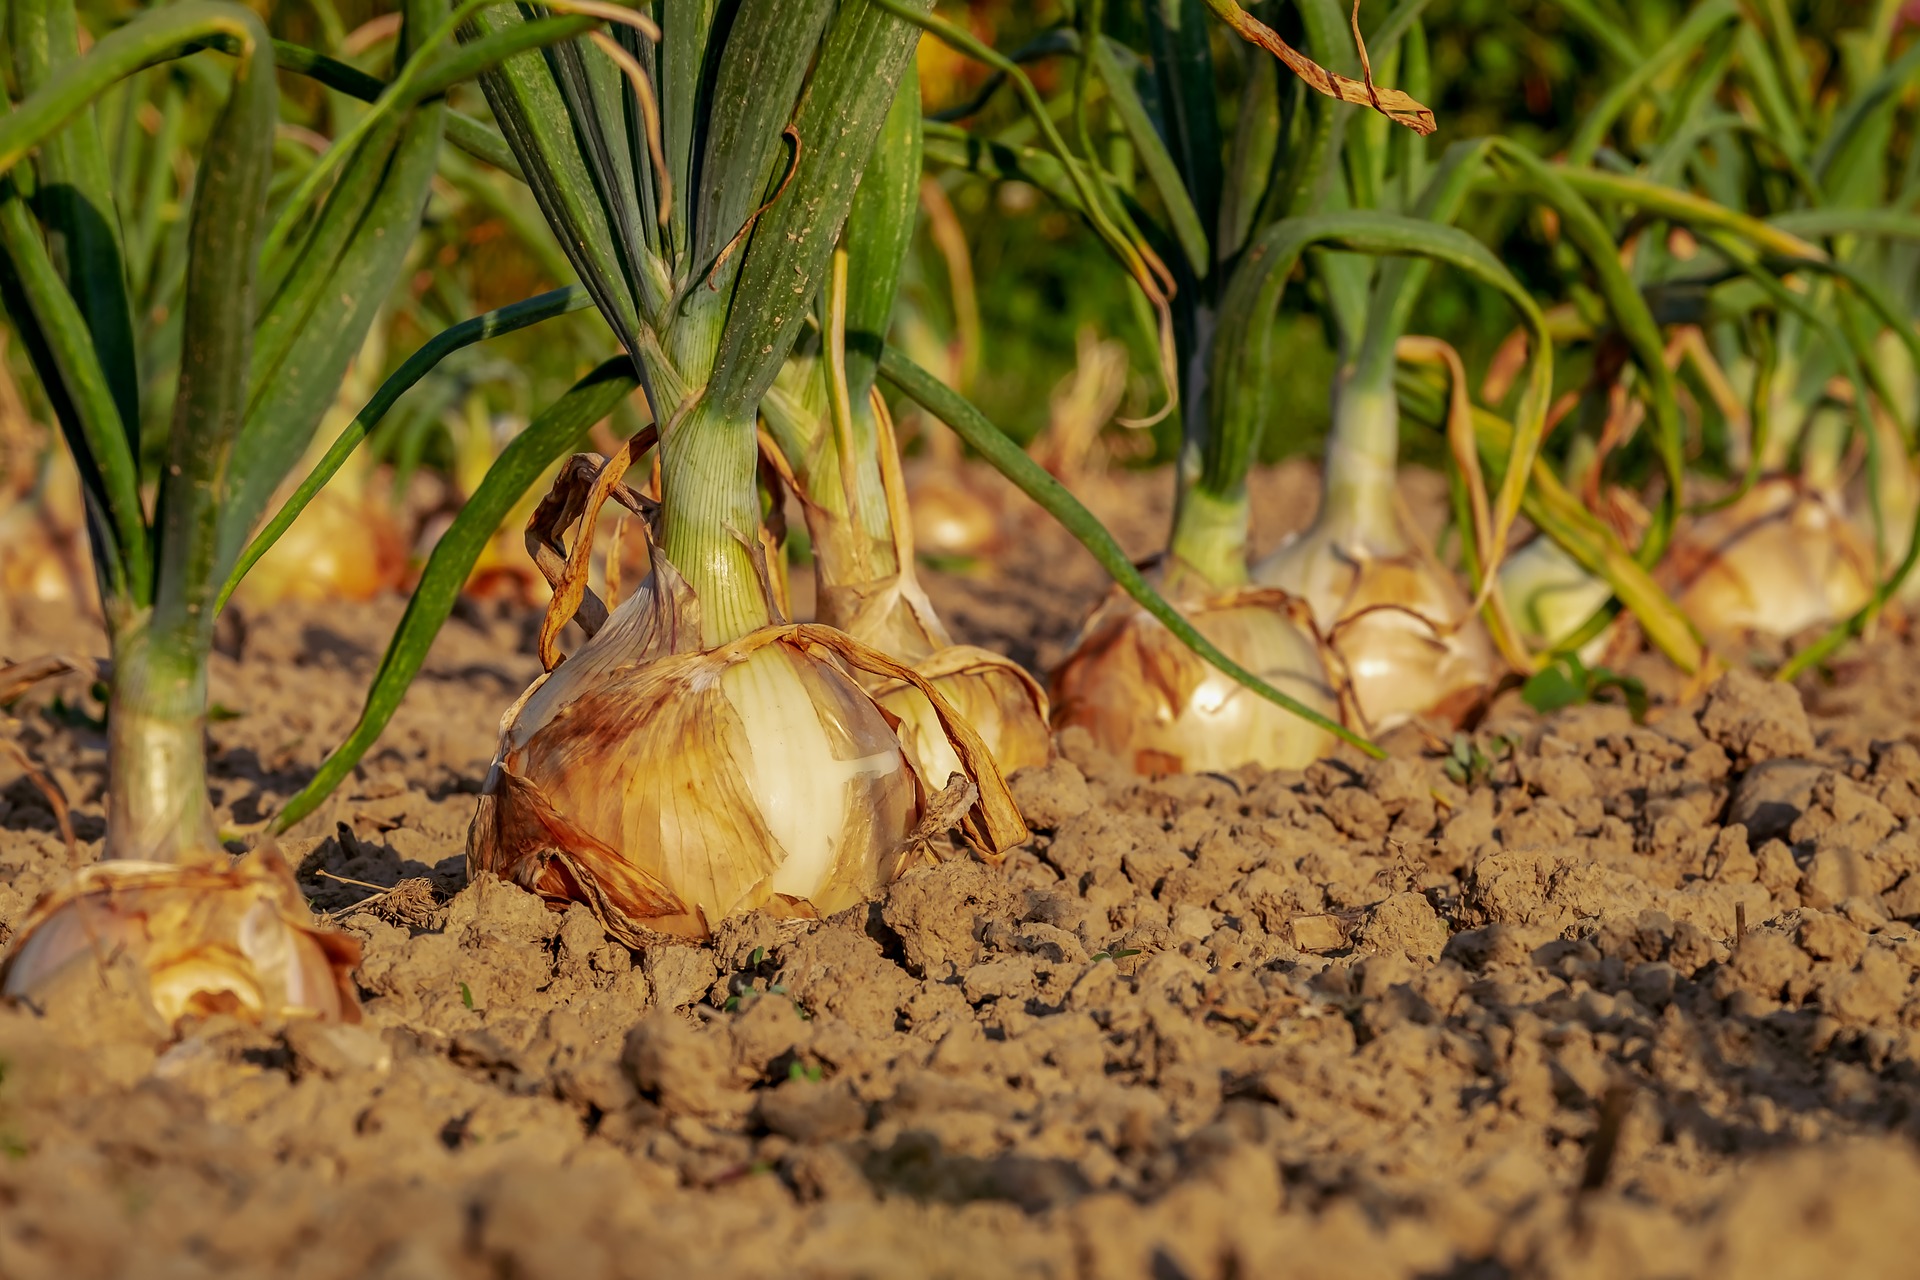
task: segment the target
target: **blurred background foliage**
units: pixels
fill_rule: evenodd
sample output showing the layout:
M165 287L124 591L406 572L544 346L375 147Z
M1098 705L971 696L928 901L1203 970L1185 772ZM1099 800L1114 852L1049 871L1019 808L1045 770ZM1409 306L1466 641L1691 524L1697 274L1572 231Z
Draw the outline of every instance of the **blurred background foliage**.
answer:
M1122 414L1145 414L1160 402L1152 340L1125 279L1084 221L1031 187L930 165L923 219L907 271L895 340L953 380L1014 437L1030 442L1048 424L1050 395L1075 369L1085 331L1126 344L1131 361ZM1658 48L1691 7L1682 0L1435 0L1425 9L1440 145L1497 132L1549 157L1566 145L1584 115L1629 67L1614 30L1642 49ZM368 390L430 336L470 316L573 281L525 186L447 146L407 277L392 298L353 382ZM526 418L613 349L596 314L587 310L459 352L405 399L377 430L368 459L390 466L397 494L424 476L449 507ZM205 59L184 58L133 77L112 95L101 114L116 177L147 217L130 231L128 272L139 314L146 426L171 403L179 345L177 299L184 256L184 199L219 77ZM1324 436L1335 360L1320 301L1303 273L1280 319L1289 382L1263 437L1264 460L1316 453ZM276 36L327 52L374 76L386 75L398 20L387 0L255 0ZM1073 58L1044 51L1049 34L1071 25L1072 7L1061 0L946 0L938 12L1015 55L1065 118ZM1034 132L1013 94L982 66L929 37L919 53L926 114L1017 143ZM1513 327L1509 309L1488 291L1445 272L1423 293L1412 330L1446 337L1478 371ZM1517 202L1482 195L1461 221L1548 301L1565 292L1546 221ZM283 70L279 193L292 191L322 138L336 136L366 105ZM1780 0L1802 39L1816 104L1839 94L1835 32L1858 23L1862 0ZM1179 422L1169 418L1145 433L1109 429L1114 460L1139 467L1167 462L1178 448ZM1251 50L1216 23L1211 32L1226 113ZM1444 444L1412 402L1406 458L1438 466ZM1139 6L1108 5L1108 33L1138 47ZM86 26L104 32L138 11L128 3L83 5ZM1300 33L1290 4L1267 0L1250 7L1289 38ZM1588 378L1590 353L1575 347L1560 364L1562 390ZM464 84L453 95L458 110L487 118L479 90ZM30 406L35 394L16 343L6 356ZM1133 162L1115 126L1108 161L1119 172ZM1388 0L1363 0L1363 26L1391 10ZM1135 196L1151 207L1152 185L1141 182Z

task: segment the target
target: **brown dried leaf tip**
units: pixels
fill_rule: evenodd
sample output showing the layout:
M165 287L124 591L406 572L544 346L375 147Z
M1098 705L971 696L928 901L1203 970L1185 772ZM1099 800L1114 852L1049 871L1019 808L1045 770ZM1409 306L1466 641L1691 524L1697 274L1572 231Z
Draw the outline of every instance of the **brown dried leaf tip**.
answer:
M1369 107L1423 136L1432 134L1437 127L1433 111L1402 91L1378 88L1373 82L1370 61L1358 24L1359 0L1354 0L1352 20L1354 36L1362 66L1363 82L1327 70L1288 45L1279 35L1232 0L1207 0L1208 7L1243 39L1273 54L1309 87L1336 100Z

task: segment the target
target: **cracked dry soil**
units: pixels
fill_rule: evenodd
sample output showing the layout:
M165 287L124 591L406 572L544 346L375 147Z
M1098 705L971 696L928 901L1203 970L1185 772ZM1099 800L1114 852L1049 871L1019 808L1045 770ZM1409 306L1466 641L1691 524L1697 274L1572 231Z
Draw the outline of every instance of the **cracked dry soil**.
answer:
M165 1043L109 968L86 1008L0 1009L0 1277L559 1277L674 1276L1389 1277L1900 1276L1920 1257L1920 763L1914 645L1889 635L1799 691L1738 674L1639 726L1618 706L1581 706L1541 719L1507 695L1478 730L1493 765L1463 787L1420 733L1399 734L1390 761L1328 760L1305 771L1136 779L1071 734L1057 763L1014 781L1035 837L999 871L963 859L910 873L877 902L820 922L730 921L711 947L627 952L580 907L561 914L493 879L467 883L462 841L499 712L533 671L524 620L471 611L450 625L391 731L355 777L285 846L311 899L363 942L364 1025L265 1032L216 1017ZM214 795L224 824L252 822L294 791L349 722L399 605L261 616L215 674ZM1032 572L932 585L968 639L1002 641L1026 609L1028 659L1052 657L1098 584L1061 544L1035 535ZM81 858L98 853L102 751L80 680L45 685L13 707L7 729L72 798ZM0 922L15 922L69 859L40 791L0 765ZM99 644L77 623L15 618L0 647L10 655Z

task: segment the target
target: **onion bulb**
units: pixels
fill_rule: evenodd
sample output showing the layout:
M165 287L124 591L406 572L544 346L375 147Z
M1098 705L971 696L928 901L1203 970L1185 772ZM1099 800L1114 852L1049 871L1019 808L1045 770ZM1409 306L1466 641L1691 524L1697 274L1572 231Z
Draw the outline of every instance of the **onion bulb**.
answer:
M935 459L907 469L907 489L910 496L911 528L915 547L932 554L960 558L986 557L1003 547L1004 531L1001 514L985 497L967 484L958 459Z
M889 717L848 671L849 665L914 684L927 697L963 768L972 805L962 827L993 857L1025 837L1025 828L983 743L920 677L836 630L814 625L769 625L707 651L698 648L698 600L657 550L652 574L582 649L544 677L509 711L469 837L469 862L557 902L584 901L616 937L638 947L659 934L702 939L722 918L751 909L801 916L826 915L865 900L924 855L926 838L954 824L946 778L925 778L915 769Z
M1848 520L1835 498L1790 476L1775 476L1758 482L1736 501L1695 520L1677 536L1663 564L1663 575L1681 609L1709 638L1753 633L1784 637L1846 617L1865 604L1875 588L1874 557L1870 546Z
M1249 690L1198 656L1132 599L1116 590L1087 620L1071 654L1055 672L1051 683L1055 730L1076 726L1086 729L1098 745L1144 775L1229 770L1251 763L1270 768L1301 768L1332 748L1332 735ZM1315 636L1275 592L1243 589L1181 607L1197 630L1241 666L1311 707L1337 717L1337 704Z
M1025 669L1001 655L974 646L950 645L911 665L916 674L927 681L980 736L1004 776L1030 766L1045 766L1052 758L1048 700L1043 689ZM897 732L906 754L922 777L939 780L964 769L928 698L904 679L887 679L871 687L875 700L899 721Z
M1434 715L1457 725L1481 701L1499 673L1491 641L1466 596L1448 571L1407 547L1397 530L1360 534L1339 532L1330 521L1290 540L1254 568L1255 582L1283 590L1305 602L1317 627L1328 637L1335 671L1345 677L1363 723L1377 733L1421 715Z
M1553 649L1587 623L1613 594L1607 583L1589 573L1550 538L1537 536L1503 561L1498 572L1498 588L1506 601L1520 636L1533 651ZM1610 626L1582 648L1579 655L1588 664L1600 661L1612 630Z
M881 495L884 503L887 545L852 519L814 502L806 513L816 552L817 606L820 621L907 666L923 680L932 684L982 739L1003 775L1049 762L1052 754L1048 699L1027 671L1000 655L976 647L957 645L917 578L913 509L908 502L890 415L884 400L876 394L869 397L874 416ZM910 681L884 676L863 681L879 703L898 719L900 739L921 776L940 781L961 767L931 705Z
M303 1017L355 1022L361 1017L349 974L359 960L359 947L350 937L318 928L285 862L269 849L228 865L223 856L188 865L111 859L86 866L35 905L17 935L0 976L0 995L42 998L68 982L94 983L100 966L125 956L141 974L153 1009L170 1028L185 1018L225 1013L268 1024Z
M249 607L261 608L288 601L364 601L401 586L406 571L406 547L396 522L386 503L369 492L355 496L331 487L322 489L242 580L234 596Z
M96 595L92 586L90 551L84 529L84 509L78 473L65 448L48 451L38 483L0 509L0 591L8 602L91 608Z

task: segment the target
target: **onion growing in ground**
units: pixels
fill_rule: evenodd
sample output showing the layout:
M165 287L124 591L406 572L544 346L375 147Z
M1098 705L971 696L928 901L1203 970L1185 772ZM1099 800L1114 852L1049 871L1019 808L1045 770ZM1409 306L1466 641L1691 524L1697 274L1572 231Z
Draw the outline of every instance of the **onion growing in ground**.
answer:
M552 645L562 626L582 610L596 519L652 428L592 473L541 635L547 672L509 712L469 839L469 866L506 876L555 902L584 901L615 935L637 945L663 933L697 938L738 910L824 915L865 898L924 853L926 840L958 824L990 859L1027 835L988 750L936 691L905 667L835 628L785 623L771 582L761 517L758 415L820 289L855 193L890 115L917 117L917 101L897 110L918 31L878 5L790 6L779 0L743 0L720 21L689 6L668 13L684 26L664 37L710 69L709 93L654 96L637 64L613 58L627 82L615 94L577 96L537 54L512 61L484 83L529 181L547 190L592 172L592 201L543 206L595 301L626 346L658 427L660 495L649 526L650 577L594 631L590 643L562 662ZM964 767L959 779L924 779L856 672L908 681L929 701ZM627 133L656 120L666 136L706 138L704 154L670 157L658 138ZM628 137L617 167L584 137ZM503 6L476 20L499 30L525 20ZM532 104L565 100L572 115L559 120ZM614 228L634 231L623 252L607 250ZM582 53L597 59L620 52L605 45Z
M99 984L99 971L124 956L135 960L154 1010L169 1027L185 1018L228 1014L266 1023L302 1016L358 1022L360 1014L349 973L359 962L359 944L345 935L317 926L285 863L268 848L228 866L212 860L196 865L119 859L89 865L33 906L0 973L0 994L48 1000L77 984Z
M1300 768L1331 750L1336 740L1328 730L1258 696L1199 657L1131 599L1115 591L1085 623L1070 655L1053 674L1054 727L1086 729L1096 743L1142 775L1230 770L1252 763L1269 768ZM1210 595L1168 596L1194 626L1232 659L1278 689L1330 718L1338 715L1337 700L1311 625L1274 592L1242 588Z
M0 496L0 588L7 602L92 611L95 594L85 531L80 480L68 456L56 450L40 461L37 477L29 473L28 482L11 495Z
M1544 535L1533 538L1507 558L1498 571L1498 586L1522 640L1533 650L1542 651L1555 647L1579 631L1614 594L1605 581L1589 573L1552 540ZM1600 661L1612 632L1608 628L1582 646L1578 655L1589 664Z
M1784 637L1845 617L1864 605L1876 587L1875 559L1871 545L1846 517L1837 498L1795 477L1778 475L1759 481L1734 502L1690 521L1670 547L1661 572L1679 606L1708 637L1734 638L1747 633Z
M306 233L294 246L276 246L267 215L279 98L272 43L259 19L242 6L208 6L169 26L139 17L81 55L69 26L19 68L29 100L0 122L0 173L30 154L41 187L75 179L60 147L38 148L61 122L84 132L96 127L71 96L110 90L129 47L154 61L175 55L183 41L219 43L233 55L233 73L197 160L183 274L181 374L150 516L140 487L138 386L120 258L109 251L74 255L58 270L45 242L72 230L50 206L43 227L16 201L0 224L0 241L24 304L8 318L31 333L27 347L78 464L112 658L108 680L106 829L102 861L46 895L13 939L3 985L9 995L46 1000L96 977L102 964L124 964L162 1021L222 1011L258 1020L355 1017L352 944L317 926L285 863L264 850L235 865L218 834L205 779L207 678L219 589L268 503L311 439L412 245L435 166L445 105L396 98L385 129L358 132L329 150L286 212ZM425 1L406 5L398 58L421 57L420 38L446 15ZM265 258L278 284L257 310L254 275ZM91 234L113 236L119 215L106 207ZM91 300L90 325L79 322L76 295Z
M616 936L638 948L659 934L700 939L726 916L754 908L782 915L823 916L865 900L928 852L929 842L959 821L991 857L1026 834L986 747L927 682L844 634L822 626L763 625L724 643L702 646L699 601L658 551L653 573L581 650L536 683L508 714L469 838L469 862L557 902L584 901ZM931 710L959 777L929 777L911 760L892 719L853 676L860 670L911 685Z
M855 200L820 300L820 333L803 341L761 405L780 464L800 498L813 548L817 618L912 669L933 685L980 734L1003 773L1048 762L1052 752L1046 695L1028 673L1001 655L974 646L957 646L918 580L915 551L922 507L931 505L924 490L910 500L889 409L873 384L919 202L920 116L918 86L909 81L897 97ZM867 685L887 711L900 720L900 736L917 767L930 779L943 779L960 765L928 702L913 684L894 677L866 678Z
M1255 581L1301 598L1334 653L1333 667L1349 685L1362 723L1378 732L1422 714L1458 723L1481 702L1501 669L1486 631L1452 574L1413 546L1401 527L1395 496L1398 408L1393 392L1359 388L1351 376L1336 390L1335 425L1328 445L1321 509L1313 525L1278 548L1254 568Z

